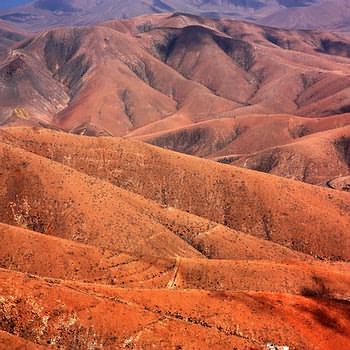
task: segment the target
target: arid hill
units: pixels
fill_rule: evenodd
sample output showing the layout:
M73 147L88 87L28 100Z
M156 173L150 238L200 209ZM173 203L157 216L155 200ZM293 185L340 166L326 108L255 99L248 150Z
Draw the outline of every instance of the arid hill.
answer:
M350 125L350 113L322 118L315 118L299 117L291 115L251 115L221 118L197 123L171 130L143 135L129 135L129 137L161 147L196 156L214 159L218 158L225 162L226 155L228 164L230 155L233 158L278 146L289 144L303 140L307 135L313 135L317 138L317 133L330 130L334 130Z
M331 184L338 178L344 178L349 175L350 167L349 157L350 131L349 126L337 129L331 130L304 137L298 141L281 146L269 148L259 152L253 153L247 156L243 156L236 160L232 164L285 177L323 186L333 187ZM342 187L347 188L345 182ZM340 187L336 189L344 189Z
M308 183L339 189L348 190L350 172L348 154L349 125L350 121L349 113L340 115L322 118L309 118L286 115L266 115L244 116L207 121L168 131L145 135L135 136L136 139L158 146L179 152L212 159L225 164L229 164L281 176Z
M179 154L136 141L112 137L93 137L81 136L35 127L13 127L0 130L0 199L2 204L0 214L0 349L19 348L35 349L48 348L74 349L99 347L104 349L161 347L165 349L183 348L222 349L265 349L268 342L296 349L301 346L308 349L346 348L350 342L348 310L350 294L349 253L349 193L320 188L211 161Z
M1 236L4 247L0 253L0 266L7 269L57 279L64 279L132 288L155 288L198 289L256 291L302 294L307 290L317 290L323 286L329 294L339 297L347 297L350 284L350 274L338 267L338 263L332 265L318 262L309 257L298 254L286 254L283 261L278 262L278 246L271 245L264 248L275 251L277 256L264 257L264 260L253 260L248 254L243 257L247 260L239 260L238 255L229 260L225 259L206 259L170 258L164 259L147 256L139 257L134 257L124 253L114 254L109 251L101 251L93 246L78 244L68 240L54 238L50 236L36 233L12 226L1 225ZM44 252L45 260L36 253L40 251Z
M331 258L349 259L349 238L348 234L349 212L349 194L315 187L280 178L228 166L155 148L138 142L114 138L98 138L80 137L42 130L15 128L11 128L2 134L3 141L23 148L101 179L155 201L166 207L174 207L225 225L233 229L252 234L309 254ZM20 163L20 156L15 156L16 161ZM41 177L47 175L37 170ZM23 152L15 148L16 152Z
M349 42L347 38L332 34L313 32L291 32L226 20L213 20L177 14L171 15L166 14L121 21L111 21L102 26L57 29L41 33L15 47L0 68L0 81L3 87L0 93L2 124L18 124L39 123L78 133L113 135L141 135L173 129L200 122L235 115L285 113L306 116L326 116L347 112L349 104Z

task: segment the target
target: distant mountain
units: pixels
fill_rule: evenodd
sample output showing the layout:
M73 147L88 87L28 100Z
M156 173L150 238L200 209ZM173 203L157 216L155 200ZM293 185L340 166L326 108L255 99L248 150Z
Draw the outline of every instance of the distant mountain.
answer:
M322 7L325 0L194 0L149 0L145 1L139 0L132 1L122 0L37 0L24 5L1 11L0 18L32 30L39 30L47 27L67 25L89 25L104 21L113 19L128 18L149 13L182 12L210 17L229 17L261 22L284 27L286 25L290 27L313 28L320 26L320 19L317 13L313 15L311 11L320 8L322 18ZM339 1L327 1L326 10L329 6L328 3L332 2L334 9L329 17L323 22L328 23L332 21L337 22L338 18L342 18L343 10L342 5L338 5ZM304 18L304 10L309 15Z
M305 7L285 8L278 11L261 20L260 23L276 27L282 27L290 29L312 29L316 28L337 31L350 32L350 2L347 0L329 0L318 3L315 3L310 6Z

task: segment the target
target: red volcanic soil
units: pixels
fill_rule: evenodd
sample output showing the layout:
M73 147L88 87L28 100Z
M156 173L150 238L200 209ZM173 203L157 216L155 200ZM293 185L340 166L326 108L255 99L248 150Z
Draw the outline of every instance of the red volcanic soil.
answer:
M265 349L267 341L294 349L328 349L333 347L346 348L350 343L349 295L350 285L349 262L349 193L320 188L268 175L179 154L129 139L79 136L35 127L12 127L0 131L0 198L2 205L0 211L0 349L38 349L42 348L81 349L156 348L173 349Z
M0 331L0 349L3 350L13 349L14 350L19 350L23 349L28 350L42 350L46 348L43 346L38 345L24 339L3 331Z
M156 345L166 349L172 349L177 346L184 348L211 348L264 349L267 340L279 344L288 344L292 349L302 347L309 349L330 348L336 346L344 349L349 343L349 320L347 316L349 306L342 302L271 293L213 292L190 290L184 291L119 289L98 285L87 285L76 283L45 280L2 270L0 274L1 280L2 310L10 310L6 313L2 312L4 328L11 328L18 336L36 339L37 343L45 345L50 344L66 348L88 348L91 344L105 348L139 347L148 349ZM33 318L31 325L27 325L27 318L31 314Z
M172 256L177 255L185 257L206 256L214 258L263 259L269 256L275 260L292 259L299 257L292 251L267 241L258 240L252 236L248 236L224 226L170 207L164 203L160 205L114 186L110 183L101 181L53 161L2 143L4 154L2 180L4 184L2 198L7 205L2 208L1 215L2 221L12 225L18 225L28 229L84 243L93 244L105 249L112 249L117 252L124 251L140 255L144 254ZM50 138L57 136L72 139L72 148L76 141L98 141L103 139L79 137L45 132L41 136ZM30 132L27 136L41 134L29 129L16 129L19 131ZM45 150L41 145L28 142L33 146L32 150L39 149ZM139 236L136 241L130 240L130 231ZM132 147L138 147L138 143L128 143ZM41 188L36 192L31 191L32 187ZM117 230L118 238L113 234ZM106 139L108 144L113 139ZM62 175L57 178L57 172ZM96 171L96 177L101 175Z
M311 290L315 293L322 293L326 291L328 296L349 298L350 274L338 264L321 263L309 258L297 254L292 258L287 256L280 262L272 256L269 260L267 256L262 260L255 260L248 256L243 260L229 259L211 259L163 258L146 256L134 257L124 253L114 254L108 251L102 251L91 245L78 244L69 240L64 240L6 225L1 225L0 237L3 243L3 247L0 253L0 267L29 274L42 276L47 278L80 281L124 287L196 289L282 292L294 294L304 294ZM278 252L277 246L272 252ZM275 247L271 244L270 251Z
M164 287L172 276L172 271L175 265L175 259L163 259L146 256L141 258L133 257L125 253L116 254L106 250L102 250L94 246L81 244L75 242L54 237L16 227L0 224L0 235L3 247L0 253L0 267L8 269L58 279L65 279L124 286L142 285L152 287Z
M233 229L251 234L308 254L335 259L349 259L349 194L328 190L242 169L232 167L163 150L137 142L114 138L93 138L72 136L43 130L12 128L7 131L15 138L17 145L64 164L71 168L64 168L64 174L71 173L73 168L104 180L157 202L163 206L168 217L176 215L176 211L165 207L174 207L225 225ZM78 191L80 198L84 194L86 202L92 185L85 191ZM45 174L36 167L35 171L42 178ZM96 220L93 224L103 228L103 223ZM81 231L79 222L74 223L77 230ZM146 214L145 205L141 205L143 214ZM109 189L109 184L103 183L104 188ZM20 157L16 154L16 161L21 162ZM23 153L23 159L28 157L28 153ZM92 217L86 216L89 222L93 221ZM64 175L68 186L69 177ZM86 234L80 233L82 241ZM93 200L93 207L99 205ZM207 226L202 232L212 228ZM130 225L127 221L123 227ZM167 220L162 223L168 225ZM11 150L16 153L21 151Z

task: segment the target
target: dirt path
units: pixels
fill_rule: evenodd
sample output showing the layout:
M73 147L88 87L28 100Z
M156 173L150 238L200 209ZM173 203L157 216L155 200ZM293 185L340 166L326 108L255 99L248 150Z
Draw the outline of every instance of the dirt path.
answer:
M171 289L175 288L176 282L177 277L180 265L181 259L182 258L178 257L176 259L176 263L174 268L174 272L172 277L169 281L166 288Z

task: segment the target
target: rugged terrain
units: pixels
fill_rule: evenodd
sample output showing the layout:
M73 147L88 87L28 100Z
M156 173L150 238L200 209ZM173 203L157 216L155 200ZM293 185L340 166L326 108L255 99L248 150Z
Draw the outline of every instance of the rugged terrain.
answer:
M0 331L0 347L53 348L149 348L160 346L165 349L215 348L220 349L264 349L269 341L295 349L329 349L333 347L346 348L350 342L349 306L350 198L348 193L320 188L211 161L179 154L134 141L118 138L77 136L35 127L10 127L0 131L1 187L0 235L2 243L0 253Z
M225 19L215 19L175 13L108 21L95 25L49 29L36 34L25 32L1 21L0 27L4 34L0 42L0 309L0 349L221 349L266 349L269 342L295 350L346 349L350 347L350 173L350 41L346 36L315 31L290 31ZM37 1L22 8L63 19L74 14L82 2ZM237 2L226 2L222 5L229 11ZM96 3L91 0L85 10L92 12ZM283 2L284 8L296 2Z

